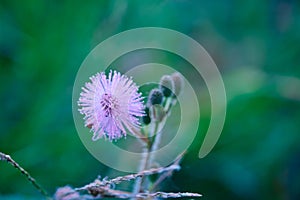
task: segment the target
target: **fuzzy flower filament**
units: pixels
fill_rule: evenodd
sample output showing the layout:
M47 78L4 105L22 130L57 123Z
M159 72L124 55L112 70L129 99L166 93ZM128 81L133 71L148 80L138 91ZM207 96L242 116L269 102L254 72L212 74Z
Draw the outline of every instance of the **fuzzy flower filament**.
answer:
M111 141L126 136L126 129L132 132L132 128L140 128L139 116L140 117L144 116L144 109L143 98L139 92L137 86L132 79L115 71L110 71L107 77L104 73L98 73L90 78L90 82L87 82L82 89L78 103L80 107L79 112L84 115L85 126L90 128L93 133L93 140L97 140L103 137L108 137Z

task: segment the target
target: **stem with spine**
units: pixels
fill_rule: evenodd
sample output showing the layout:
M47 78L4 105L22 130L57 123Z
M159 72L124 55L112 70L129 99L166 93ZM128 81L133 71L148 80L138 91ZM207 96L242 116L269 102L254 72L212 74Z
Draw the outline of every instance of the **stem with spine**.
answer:
M149 139L149 142L144 144L143 150L143 154L144 158L142 159L140 164L139 167L139 171L143 171L147 169L149 165L149 161L151 154L150 155L152 143ZM133 190L133 194L136 194L140 192L143 188L142 189L143 181L144 181L143 177L141 177L136 179ZM149 136L154 136L157 130L157 123L154 123L154 127L152 127L152 131L149 132L151 132Z
M10 155L5 154L1 152L0 153L0 161L5 161L10 164L14 167L24 175L25 175L28 181L32 183L32 184L46 199L50 200L52 199L48 194L44 188L39 184L37 182L28 172L19 165L16 161L12 159Z
M171 108L173 104L173 99L171 98L167 98L163 104L163 109L165 113L163 117L160 121L155 121L149 125L153 124L152 125L148 137L152 137L155 138L151 141L149 139L145 146L144 144L143 153L144 157L141 161L140 165L139 166L139 171L147 170L148 169L152 167L154 159L154 154L150 152L154 152L158 149L161 139L162 133L157 134L159 130L161 130L165 123ZM149 180L145 177L141 177L136 180L134 186L133 190L133 194L136 194L140 192L144 189L149 187Z

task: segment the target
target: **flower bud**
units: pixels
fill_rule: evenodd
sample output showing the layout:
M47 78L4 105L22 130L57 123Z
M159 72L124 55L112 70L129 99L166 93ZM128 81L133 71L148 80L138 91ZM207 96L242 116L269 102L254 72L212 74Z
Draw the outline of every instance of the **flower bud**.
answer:
M150 115L151 119L151 120L159 122L162 121L163 118L165 117L166 113L161 105L156 105L158 104L151 106L149 110Z
M162 76L162 77L160 81L160 88L162 92L165 97L169 97L172 96L172 91L174 88L174 83L171 77L172 76L166 75Z
M158 104L158 105L162 103L163 97L163 96L162 92L158 89L152 89L150 93L148 98L148 102L150 105L154 105Z
M174 91L175 96L177 96L182 92L184 85L184 81L183 77L180 73L176 72L171 75L171 76L174 83L174 88L173 93Z

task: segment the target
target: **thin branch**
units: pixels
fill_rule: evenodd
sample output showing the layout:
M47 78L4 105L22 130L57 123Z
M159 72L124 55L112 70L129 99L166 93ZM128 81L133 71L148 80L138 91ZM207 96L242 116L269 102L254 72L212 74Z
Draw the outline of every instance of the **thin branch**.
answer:
M176 164L174 164L168 167L153 168L148 170L145 170L136 174L129 174L131 175L122 176L109 180L103 180L101 181L97 179L94 182L80 188L75 188L75 192L76 191L90 190L88 189L90 188L109 186L114 184L118 184L124 181L130 181L140 177L149 176L149 175L162 173L170 171L179 170L180 168L180 166Z
M181 168L178 164L181 157L176 160L176 163L170 166L166 167L154 168L140 172L136 174L132 174L115 178L110 180L101 180L97 179L93 182L82 187L73 189L67 188L62 194L62 190L57 190L60 191L59 196L64 197L68 197L73 194L76 195L80 195L79 192L88 192L88 195L79 196L83 199L88 199L109 198L113 198L130 199L128 198L137 199L143 199L159 197L160 198L173 198L190 197L197 198L202 196L201 194L184 192L175 193L157 192L152 193L148 192L143 192L133 193L126 191L117 190L111 188L115 184L119 184L124 181L129 181L146 176L163 173L168 173Z
M156 197L163 198L177 198L188 197L192 197L197 198L202 197L202 195L197 193L192 193L186 192L180 193L182 192L177 193L173 193L169 192L171 193L163 192L157 192L153 193L140 193L136 195L135 194L135 198L147 198L151 197L152 198Z
M90 192L94 197L99 198L114 198L127 199L131 198L138 199L146 199L158 197L159 198L176 198L189 197L198 198L202 197L202 195L197 193L181 192L177 193L169 192L165 192L145 193L141 193L133 194L131 193L118 190L109 189L103 190L99 190L99 187L98 190L90 191Z
M155 190L158 185L162 182L168 177L172 176L172 175L174 171L173 170L169 170L171 171L168 171L160 176L153 184L149 190L150 192ZM180 163L182 159L186 152L181 153L177 158L176 157L174 164L172 165L176 165L180 166Z
M48 199L52 199L48 194L37 182L29 173L25 170L15 161L8 155L1 152L0 153L0 161L5 161L10 164L23 174L27 179L28 181L32 183L35 188L44 196Z

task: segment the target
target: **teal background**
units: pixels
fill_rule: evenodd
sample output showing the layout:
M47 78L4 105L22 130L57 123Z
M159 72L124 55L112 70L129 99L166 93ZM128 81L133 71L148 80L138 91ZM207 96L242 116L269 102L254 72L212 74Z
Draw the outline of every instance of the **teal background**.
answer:
M201 110L200 128L196 139L182 162L182 170L166 181L162 189L166 191L189 191L198 192L204 195L203 199L300 199L300 131L299 127L300 115L300 58L300 3L295 0L244 1L226 0L216 2L179 0L171 1L70 1L43 1L35 0L17 1L0 0L0 7L0 151L9 154L36 178L50 193L54 193L57 187L69 184L75 187L83 185L93 180L99 175L113 177L124 173L113 170L103 165L91 156L83 146L76 132L72 116L72 91L76 73L87 54L100 42L115 34L129 29L147 26L165 27L184 33L199 42L208 52L218 66L224 80L228 99L226 122L220 139L211 153L203 159L198 159L198 151L210 120L209 97L203 81L199 86L204 94L199 94ZM2 162L0 166L0 199L40 199L38 192L12 167ZM153 60L174 66L182 64L185 73L189 73L188 65L177 57L163 52L150 50L129 55L127 59L132 58L131 64L144 63ZM119 63L125 62L126 56L120 58Z

